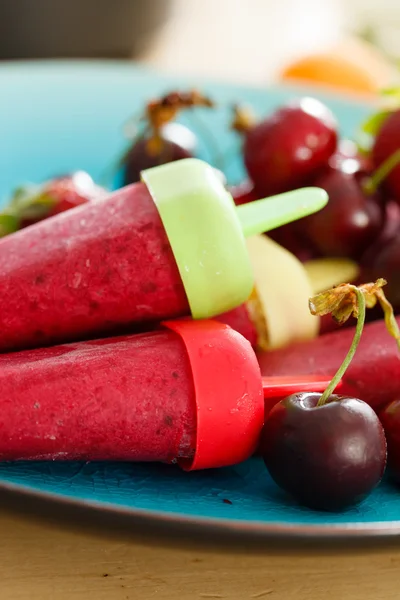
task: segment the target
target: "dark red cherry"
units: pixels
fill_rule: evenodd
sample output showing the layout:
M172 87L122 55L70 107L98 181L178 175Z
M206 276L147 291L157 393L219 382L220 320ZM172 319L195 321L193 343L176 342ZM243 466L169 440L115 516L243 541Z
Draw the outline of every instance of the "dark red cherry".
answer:
M16 222L16 229L21 229L34 224L44 219L69 210L87 202L98 200L107 194L107 190L95 184L90 175L82 170L47 181L40 185L29 185L18 188L6 209L4 213L14 215ZM0 237L12 231L1 230Z
M54 206L52 207L48 216L52 216L93 200L97 200L103 197L107 194L107 190L95 184L89 174L83 171L78 171L69 175L63 176L50 181L44 186L42 192L55 200Z
M318 510L340 510L365 498L379 483L384 473L386 462L386 442L383 428L376 414L371 407L364 402L355 398L332 395L324 406L316 406L322 394L310 393L299 393L291 396L280 402L271 410L264 426L261 445L261 452L270 475L279 486L294 497L299 503Z
M333 114L326 106L316 99L306 97L280 108L267 118L251 127L245 134L243 151L245 165L251 179L260 193L266 196L282 192L306 185L319 170L328 163L329 159L336 150L337 142L337 126Z
M388 468L388 472L393 479L399 483L400 483L400 399L396 399L389 404L380 412L379 417L384 428L387 442L388 456L388 460L387 464Z
M369 278L374 278L377 273L388 282L385 291L389 300L397 310L400 310L400 228L396 235L387 241L373 257L371 256L369 264L365 266L365 272Z
M153 134L138 139L134 143L124 159L124 168L123 183L126 185L140 181L140 174L143 170L181 159L192 157L196 149L196 137L192 131L183 125L176 123L169 123L161 129L161 135L159 140L155 141Z
M358 174L369 175L372 170L372 163L370 157L367 156L360 153L357 146L353 141L347 139L343 139L338 141L338 146L336 152L329 158L329 164L332 168L339 169L349 174Z
M232 186L228 186L228 190L231 194L236 205L246 204L250 202L254 201L262 197L256 190L253 183L249 180L245 180L239 184Z
M330 168L314 181L314 185L325 189L329 196L328 204L321 211L303 219L301 223L308 238L323 255L330 256L345 256L357 259L361 256L368 246L374 242L380 232L383 225L383 210L374 199L366 196L359 182L354 174L349 174L339 169Z
M381 126L376 136L372 150L372 155L373 165L375 169L381 165L395 153L400 149L400 110L396 110L387 117ZM400 203L400 164L397 165L385 178L382 184L383 189L395 200Z
M319 257L320 255L315 248L303 234L302 227L302 220L287 224L271 231L267 235L297 257L302 263Z
M379 235L376 239L367 249L360 259L360 263L363 268L368 268L373 264L376 257L383 249L400 231L400 205L393 201L388 201L383 208L383 226ZM366 278L362 277L363 280L369 280L369 274Z

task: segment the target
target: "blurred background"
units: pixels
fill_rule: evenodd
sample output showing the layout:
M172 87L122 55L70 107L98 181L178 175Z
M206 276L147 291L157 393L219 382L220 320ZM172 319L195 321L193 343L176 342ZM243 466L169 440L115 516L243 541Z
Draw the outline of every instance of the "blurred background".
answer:
M388 72L388 58L394 62L400 59L400 1L394 0L265 0L0 0L0 59L72 58L114 58L134 59L167 71L205 75L222 79L261 84L281 76L283 71L300 57L328 52L331 61L339 60L364 65L364 71L370 71L370 85L384 83L394 75ZM326 61L321 67L313 63L287 74L302 78L316 78L315 69L326 70ZM329 72L326 77L335 79L335 73ZM327 70L335 72L335 64Z

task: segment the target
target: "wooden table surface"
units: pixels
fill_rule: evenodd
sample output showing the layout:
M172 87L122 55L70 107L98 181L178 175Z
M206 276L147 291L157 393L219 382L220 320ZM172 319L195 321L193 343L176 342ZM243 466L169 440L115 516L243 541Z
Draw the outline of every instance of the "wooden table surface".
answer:
M66 513L64 508L50 505L32 506L31 501L0 495L0 600L151 600L201 600L208 599L251 600L267 598L273 600L322 600L327 594L334 600L397 600L400 596L400 542L353 547L343 543L328 547L309 543L281 544L272 541L254 544L245 539L214 540L196 536L175 538L167 531L150 531L136 526L127 528L122 524L105 523L101 515Z

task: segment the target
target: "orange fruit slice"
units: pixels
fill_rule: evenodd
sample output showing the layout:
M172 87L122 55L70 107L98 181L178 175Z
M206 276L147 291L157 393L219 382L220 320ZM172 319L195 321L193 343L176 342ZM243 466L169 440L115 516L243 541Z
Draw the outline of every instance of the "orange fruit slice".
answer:
M393 68L389 62L379 51L369 44L356 40L350 40L329 51L306 56L288 65L281 74L280 79L287 82L292 82L312 84L365 95L377 95L382 88L392 85L394 75Z

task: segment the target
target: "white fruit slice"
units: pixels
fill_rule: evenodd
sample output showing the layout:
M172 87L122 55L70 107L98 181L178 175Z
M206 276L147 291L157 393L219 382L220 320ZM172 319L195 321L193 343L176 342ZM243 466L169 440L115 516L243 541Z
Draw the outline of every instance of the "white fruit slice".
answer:
M309 311L308 300L314 293L306 271L301 263L294 255L266 236L256 236L246 240L255 278L255 292L248 302L249 312L259 334L259 346L264 349L272 349L282 347L294 342L313 338L317 336L319 329L319 318L311 315Z
M317 294L342 283L351 283L355 281L359 275L360 269L357 263L349 259L343 258L323 258L308 261L303 265L311 284L313 293Z

